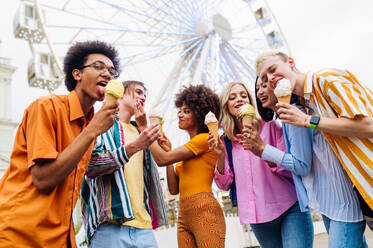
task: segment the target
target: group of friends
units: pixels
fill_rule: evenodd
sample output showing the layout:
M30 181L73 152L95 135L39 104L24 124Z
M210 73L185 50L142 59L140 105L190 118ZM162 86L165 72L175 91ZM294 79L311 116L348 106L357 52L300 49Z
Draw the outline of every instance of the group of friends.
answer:
M313 247L313 225L309 208L321 213L329 238L329 247L367 247L364 232L367 224L372 229L373 207L373 92L357 80L353 74L346 70L328 69L305 73L298 70L293 59L281 52L273 51L259 55L255 64L258 77L255 83L255 97L243 82L228 83L219 96L214 91L202 85L184 87L175 97L175 105L178 109L179 128L187 132L191 140L174 149L159 124L149 124L147 115L144 110L147 94L146 86L140 81L123 81L124 95L112 104L105 103L95 114L94 103L104 100L104 88L109 81L119 76L120 66L117 50L109 44L99 41L77 42L70 47L64 59L65 84L70 93L66 95L51 95L39 98L26 109L16 135L9 166L0 182L0 247L76 247L72 213L80 195L82 214L89 247L158 247L153 229L168 224L167 213L157 167L166 167L168 189L171 194L180 194L178 213L177 236L179 247L225 247L226 226L222 209L212 193L213 180L221 190L230 190L233 204L237 204L241 224L249 224L262 247L285 247L294 248ZM291 104L279 103L274 93L277 83L284 78L290 81L292 93ZM243 125L238 109L246 103L256 107L257 114L252 124ZM204 122L208 111L218 117L223 134L216 139Z

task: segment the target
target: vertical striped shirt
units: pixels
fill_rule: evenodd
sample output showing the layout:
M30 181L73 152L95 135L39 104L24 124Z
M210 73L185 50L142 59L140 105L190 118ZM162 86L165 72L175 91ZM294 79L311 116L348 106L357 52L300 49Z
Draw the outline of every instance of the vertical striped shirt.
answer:
M315 103L321 117L340 118L342 117L352 119L358 116L373 117L373 92L368 88L359 82L353 74L346 70L330 69L325 69L315 72L311 72L307 73L306 79L304 87L305 98L309 99ZM325 137L340 161L354 185L355 185L369 206L373 209L373 138L349 137L341 136L323 132Z
M123 167L129 160L126 154L125 149L124 130L117 120L115 120L113 127L103 134L97 137L88 168L81 187L82 209L82 213L88 239L90 241L98 227L105 222L124 223L134 218L134 213L124 173ZM151 156L150 152L147 148L144 152L143 170L144 168L144 207L152 218L152 222L153 228L168 224L166 209L156 164Z

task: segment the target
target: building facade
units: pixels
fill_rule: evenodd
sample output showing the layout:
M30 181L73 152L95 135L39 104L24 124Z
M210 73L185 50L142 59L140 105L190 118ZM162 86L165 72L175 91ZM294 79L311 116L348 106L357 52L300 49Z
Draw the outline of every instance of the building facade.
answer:
M15 130L19 123L12 121L11 94L11 89L12 77L17 67L12 66L9 58L0 57L0 178L9 165L9 160L13 145Z

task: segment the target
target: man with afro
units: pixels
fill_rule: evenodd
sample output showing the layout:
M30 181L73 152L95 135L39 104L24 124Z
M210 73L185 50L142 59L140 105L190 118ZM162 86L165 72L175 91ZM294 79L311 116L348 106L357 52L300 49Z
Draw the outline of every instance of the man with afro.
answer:
M16 135L9 166L0 182L0 247L76 247L72 217L72 213L79 195L81 185L96 137L110 128L113 124L115 114L118 110L118 104L105 104L95 115L93 106L96 102L104 99L104 88L108 81L118 76L119 64L117 50L110 45L100 41L87 41L77 43L70 47L64 59L65 84L70 93L66 95L50 95L37 99L25 110L23 118Z

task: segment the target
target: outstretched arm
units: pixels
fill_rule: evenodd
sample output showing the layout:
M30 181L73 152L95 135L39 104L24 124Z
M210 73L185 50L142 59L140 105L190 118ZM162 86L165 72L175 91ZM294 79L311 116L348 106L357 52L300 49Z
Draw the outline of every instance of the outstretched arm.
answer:
M169 192L173 195L175 195L179 193L179 179L175 171L173 164L169 165L168 165L166 169L167 177L167 181ZM159 139L158 138L158 143L164 151L169 152L172 150L171 142L169 140L163 133Z
M153 157L156 162L158 166L166 166L172 164L176 162L183 161L190 159L194 157L194 154L187 147L183 146L177 148L173 150L167 151L164 150L158 143L159 142L154 142L149 148ZM135 113L135 118L136 122L141 130L144 130L147 126L146 114L145 114L144 110L141 105L137 105L137 107ZM167 140L168 140L166 136L164 136Z
M77 165L89 147L97 136L107 130L113 125L114 119L114 113L118 111L118 104L106 105L104 104L102 108L96 113L91 121L85 129L61 152L57 155L56 159L40 159L36 160L34 165L30 168L33 184L42 194L48 194L70 174Z
M163 150L161 146L156 142L154 142L149 148L153 157L156 162L158 166L166 166L172 164L176 162L189 160L195 156L191 150L190 150L185 146L181 146L173 150L167 151Z
M89 177L96 177L111 173L118 169L126 164L131 156L137 152L145 149L158 138L159 134L159 126L155 125L151 125L150 127L145 129L136 139L136 140L123 146L110 150L109 150L103 145L108 143L107 139L112 139L112 133L109 129L105 134L99 136L96 141L95 149L93 150L91 159L87 169L86 174Z
M320 117L320 120L317 129L328 133L337 135L341 136L352 137L373 138L373 117L364 116L360 115L356 115L353 119L344 117L336 118ZM276 106L280 109L276 112L278 113L282 122L290 124L295 126L309 128L310 124L311 115L308 115L300 110L294 106L284 103L279 103Z

